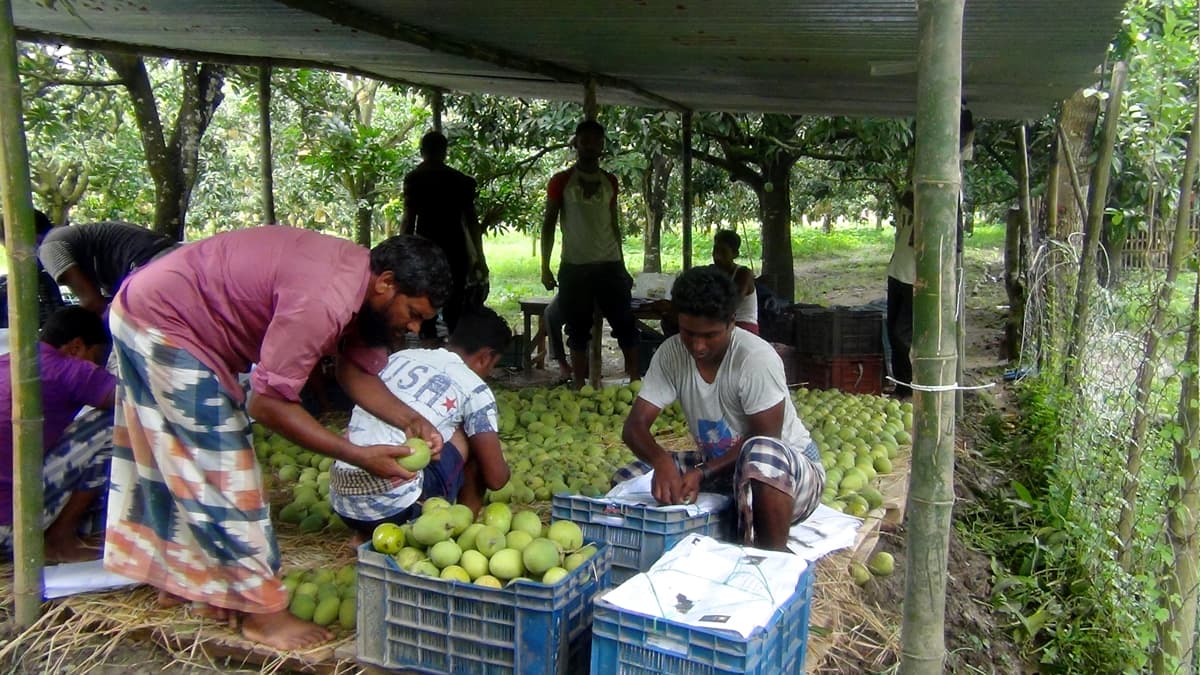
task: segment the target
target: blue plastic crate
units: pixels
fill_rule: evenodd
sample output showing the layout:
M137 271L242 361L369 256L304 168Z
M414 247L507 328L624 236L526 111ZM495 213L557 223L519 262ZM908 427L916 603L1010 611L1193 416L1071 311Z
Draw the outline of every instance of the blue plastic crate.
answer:
M729 536L735 512L730 507L719 513L710 513L693 516L682 510L666 510L643 506L598 502L572 495L554 495L552 499L552 520L569 520L580 525L585 539L607 542L613 549L612 566L613 584L619 584L640 572L646 571L667 550L689 534L696 533L720 539Z
M796 675L804 672L813 581L813 566L810 565L800 577L795 593L774 614L767 626L746 639L735 633L716 631L687 625L618 608L605 602L601 596L596 599L593 620L591 659L591 673L609 675L742 675Z
M554 586L521 581L498 589L412 574L400 569L390 557L374 551L369 542L358 548L357 651L359 660L386 668L432 673L558 675L586 671L593 598L610 585L612 548L596 541L597 553Z

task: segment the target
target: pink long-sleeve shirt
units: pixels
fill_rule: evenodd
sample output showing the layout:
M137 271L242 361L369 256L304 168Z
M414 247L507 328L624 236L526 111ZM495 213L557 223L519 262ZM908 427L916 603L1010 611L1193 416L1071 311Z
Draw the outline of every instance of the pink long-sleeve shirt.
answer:
M303 229L279 226L265 226L223 233L183 247L151 263L130 277L117 296L127 316L136 325L159 330L174 344L190 353L216 373L235 401L241 402L244 397L235 377L257 363L251 378L252 392L295 402L319 358L339 351L365 371L377 374L386 362L386 349L362 347L357 341L353 322L364 301L370 277L369 251L351 242Z

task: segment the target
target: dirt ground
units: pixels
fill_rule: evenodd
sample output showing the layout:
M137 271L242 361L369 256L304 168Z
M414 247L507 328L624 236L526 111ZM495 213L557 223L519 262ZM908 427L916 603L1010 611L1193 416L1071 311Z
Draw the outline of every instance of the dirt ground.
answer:
M991 610L990 564L987 556L967 548L952 532L949 551L946 614L947 672L994 673L1030 672L1021 663L1017 650ZM994 251L968 256L966 365L968 383L999 382L1006 362L1001 354L1005 301L1002 281L1002 264ZM0 661L0 670L19 673L86 672L118 675L167 672L197 675L204 673L259 672L259 668L246 668L228 661L213 663L181 662L151 643L133 642L104 646L98 641L96 649L112 649L99 665L81 669L73 667L73 657L14 661L12 654ZM806 263L797 267L798 278L819 284L822 305L860 305L883 298L886 260L878 257L866 260L834 260ZM966 416L958 424L960 449L955 473L960 499L971 499L972 495L1003 479L972 458L973 431L989 408L1003 401L1003 391L967 396ZM892 577L872 579L861 591L863 603L876 607L898 636L907 551L903 527L883 531L876 549L892 552L896 559L896 572ZM853 643L841 649L837 663L859 663L857 667L828 670L810 662L809 672L893 672L897 659L897 653L861 653ZM532 379L515 370L498 374L501 386L553 385L553 371L535 371ZM606 380L620 379L620 354L610 338L604 348ZM0 629L0 651L15 637L10 628ZM11 599L0 611L0 615L11 611Z

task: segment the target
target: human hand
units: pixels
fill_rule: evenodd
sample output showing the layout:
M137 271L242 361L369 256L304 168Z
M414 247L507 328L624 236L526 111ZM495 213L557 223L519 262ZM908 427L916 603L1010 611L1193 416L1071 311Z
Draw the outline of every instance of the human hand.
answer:
M681 480L681 500L683 504L691 504L697 501L700 490L700 486L703 475L699 469L692 468L683 474Z
M543 268L542 273L542 282L546 290L553 290L557 285L554 275L549 268Z
M673 461L662 462L662 466L655 466L654 474L652 480L652 494L659 503L666 505L672 505L681 503L683 496L683 478Z
M416 437L425 440L429 447L432 459L435 460L439 457L444 441L439 431L423 417L419 415L413 415L412 419L405 425L404 430L407 437Z
M395 485L411 480L417 474L404 469L397 461L407 456L413 452L407 446L393 445L372 445L370 446L359 446L356 459L353 464L378 477L391 480Z

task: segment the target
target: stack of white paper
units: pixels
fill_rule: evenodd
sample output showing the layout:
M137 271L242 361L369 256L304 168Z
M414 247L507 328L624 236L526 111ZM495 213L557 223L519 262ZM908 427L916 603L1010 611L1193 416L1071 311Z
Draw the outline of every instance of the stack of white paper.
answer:
M747 639L756 629L765 627L775 613L795 592L798 580L808 565L803 558L783 552L769 551L723 543L709 537L691 534L678 543L645 573L636 575L604 596L605 601L623 609L703 628L732 631Z
M862 525L862 520L839 512L822 504L805 520L792 526L789 533L789 549L797 555L809 561L814 561L833 551L851 547L855 542L858 528Z
M617 484L602 498L590 500L601 503L616 503L647 506L666 511L686 511L691 516L707 513L719 513L728 507L731 502L730 496L710 493L700 493L695 503L687 505L662 505L652 496L652 483L654 471Z

